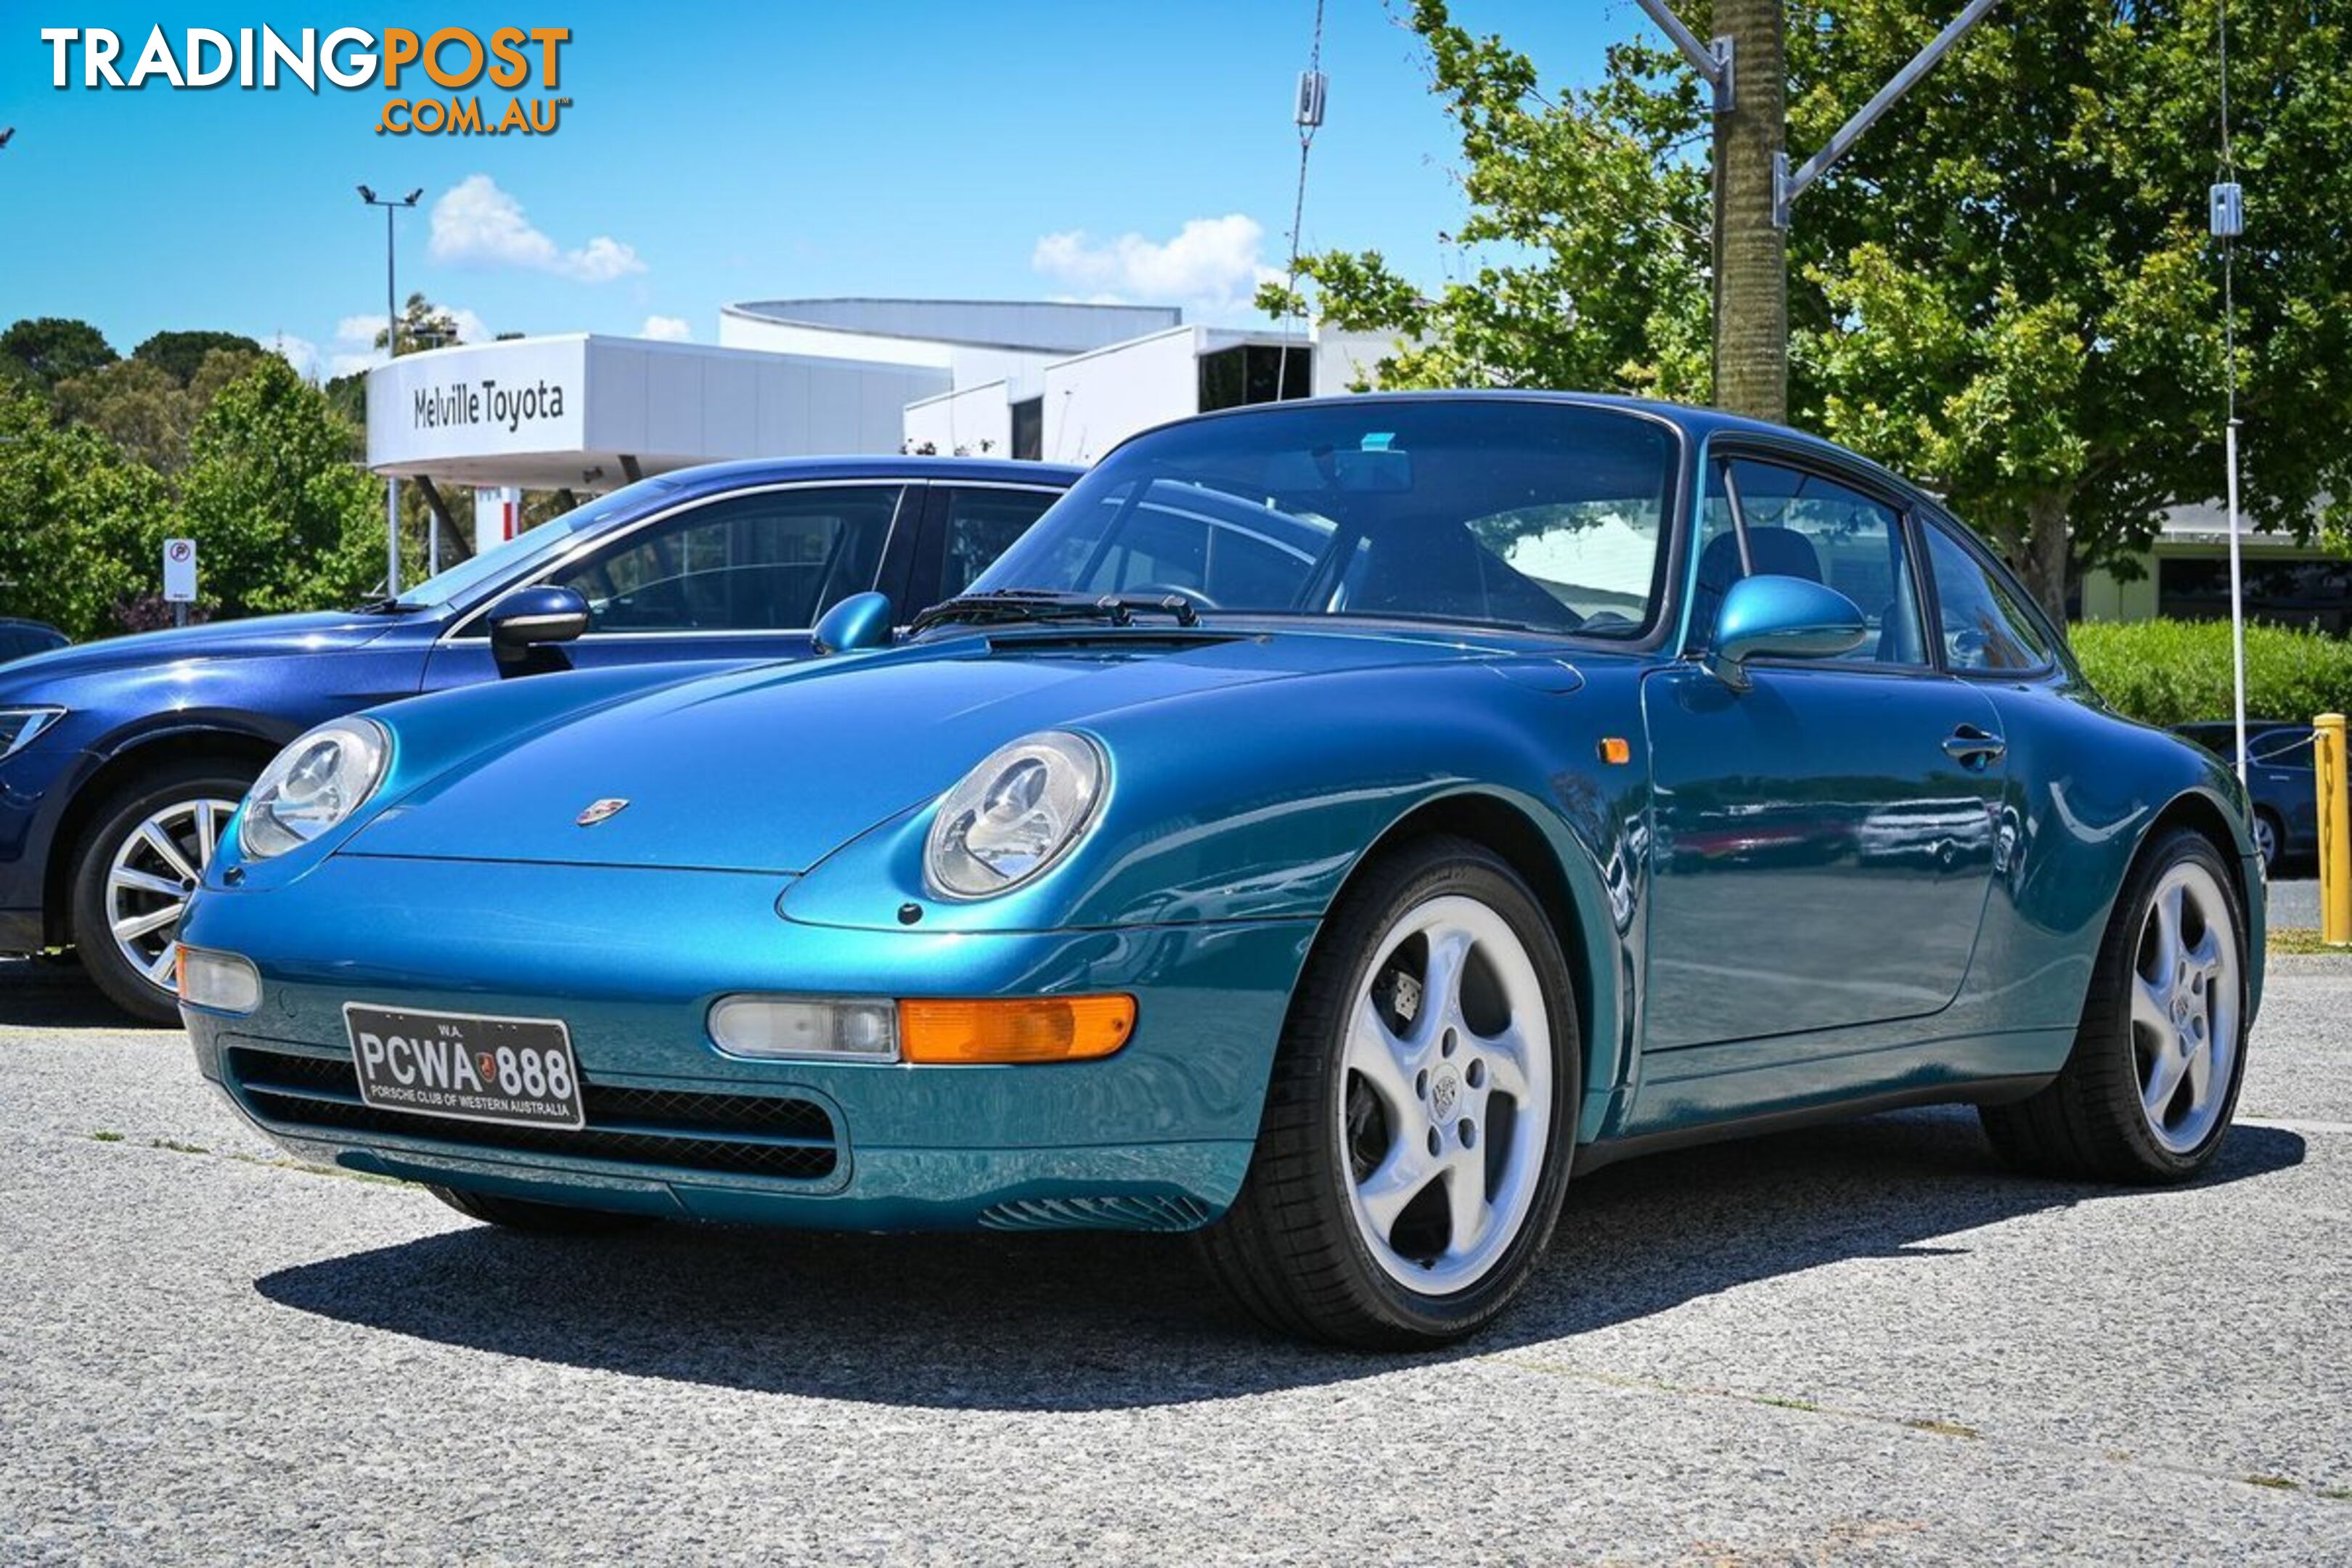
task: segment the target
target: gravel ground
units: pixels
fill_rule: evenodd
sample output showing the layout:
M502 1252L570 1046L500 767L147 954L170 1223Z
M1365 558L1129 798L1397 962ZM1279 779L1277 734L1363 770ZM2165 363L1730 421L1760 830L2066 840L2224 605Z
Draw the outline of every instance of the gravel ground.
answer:
M2015 1179L1991 1164L1969 1115L1927 1111L1612 1167L1572 1189L1562 1244L1503 1329L1458 1353L1414 1359L1330 1355L1265 1338L1225 1309L1178 1244L1122 1238L820 1238L684 1226L599 1242L507 1237L461 1222L417 1189L289 1167L198 1082L177 1033L124 1029L60 972L0 963L0 1562L739 1561L964 1564L1055 1562L2339 1563L2352 1560L2352 963L2276 962L2236 1131L2211 1179L2180 1191L2118 1193Z
M2319 884L2315 879L2274 880L2270 885L2268 910L2269 922L2274 929L2316 929L2320 924L2319 903Z

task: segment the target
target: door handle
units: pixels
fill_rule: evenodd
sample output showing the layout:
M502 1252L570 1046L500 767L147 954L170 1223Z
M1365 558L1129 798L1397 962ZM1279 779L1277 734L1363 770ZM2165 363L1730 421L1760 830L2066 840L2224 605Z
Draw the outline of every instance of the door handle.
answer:
M2006 753L2006 742L2002 738L1973 725L1962 723L1942 743L1946 754L1966 767L1980 769L2000 759Z

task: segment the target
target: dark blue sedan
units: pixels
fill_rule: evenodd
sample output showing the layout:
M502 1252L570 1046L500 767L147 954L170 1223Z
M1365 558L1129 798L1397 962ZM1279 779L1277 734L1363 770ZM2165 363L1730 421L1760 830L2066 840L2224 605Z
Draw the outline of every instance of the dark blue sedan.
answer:
M844 597L878 588L907 613L959 593L1077 477L1077 469L1025 462L895 458L734 462L650 478L597 500L387 600L343 612L275 616L112 639L17 660L0 669L0 953L73 945L95 983L125 1009L159 1022L176 1022L173 953L181 910L244 791L285 742L322 721L394 699L541 669L667 660L755 661L805 657L817 617Z
M2267 869L2275 874L2285 863L2307 861L2317 854L2319 836L2314 727L2308 722L2250 720L2247 725L2245 783L2254 808L2256 841ZM2175 727L2178 732L2228 761L2234 752L2235 726L2229 721L2194 722Z

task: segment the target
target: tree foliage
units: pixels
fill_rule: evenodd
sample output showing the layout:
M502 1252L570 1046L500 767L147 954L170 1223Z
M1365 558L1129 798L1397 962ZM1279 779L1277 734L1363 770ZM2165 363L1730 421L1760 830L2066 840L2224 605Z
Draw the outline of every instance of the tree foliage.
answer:
M139 590L142 580L134 563L136 544L152 521L168 515L169 496L163 479L92 428L57 425L45 401L27 391L0 384L0 613L44 621L80 638L116 630L112 607Z
M30 380L44 387L113 363L119 356L98 328L79 320L50 317L19 320L0 334L0 360L20 379Z
M132 358L161 369L184 388L192 384L211 355L219 353L252 357L264 352L257 341L241 334L217 331L163 331L152 335L133 351Z
M185 468L194 426L222 388L248 372L264 357L259 351L214 348L183 379L164 363L138 354L59 383L54 396L59 418L87 426L109 438L127 455L170 479Z
M2208 500L2221 489L2223 395L2220 266L2203 221L2218 139L2215 0L2061 0L2000 10L1801 199L1792 230L1791 403L1796 420L1944 491L2056 608L2074 572L2128 561L2153 538L2164 508ZM1395 331L1405 340L1380 371L1384 385L1510 384L1595 387L1700 400L1709 393L1706 110L1691 78L1660 47L1616 45L1596 88L1547 95L1526 56L1454 25L1443 0L1417 0L1410 22L1430 49L1434 88L1460 132L1468 218L1455 236L1472 271L1431 295L1373 253L1318 255L1303 268L1314 310L1337 325ZM2231 7L2234 127L2250 212L2236 277L2247 511L2263 527L2352 534L2352 252L2341 230L2352 198L2352 101L2336 84L2352 35L2352 0L2240 0ZM1949 18L1947 0L1845 0L1790 7L1789 142L1800 155L1819 144ZM1706 5L1685 0L1683 16L1706 37ZM1276 310L1306 305L1275 290L1264 301Z
M227 616L317 608L354 601L382 574L373 552L381 529L379 484L351 461L352 433L319 389L302 381L280 358L266 355L215 397L192 434L190 464L182 479L176 527L194 540L217 612ZM158 527L149 540L157 550L169 531Z

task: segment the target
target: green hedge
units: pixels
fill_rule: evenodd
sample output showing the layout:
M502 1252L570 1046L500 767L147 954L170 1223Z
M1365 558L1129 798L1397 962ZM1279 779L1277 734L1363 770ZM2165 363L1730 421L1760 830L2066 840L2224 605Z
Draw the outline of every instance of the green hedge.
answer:
M2232 712L2232 655L2229 623L2159 620L2137 623L2086 623L2070 628L2069 643L2093 685L2113 705L2131 717L2159 725L2229 718ZM2307 720L2319 713L2352 711L2352 642L2315 632L2252 625L2247 629L2247 696L2250 719Z

